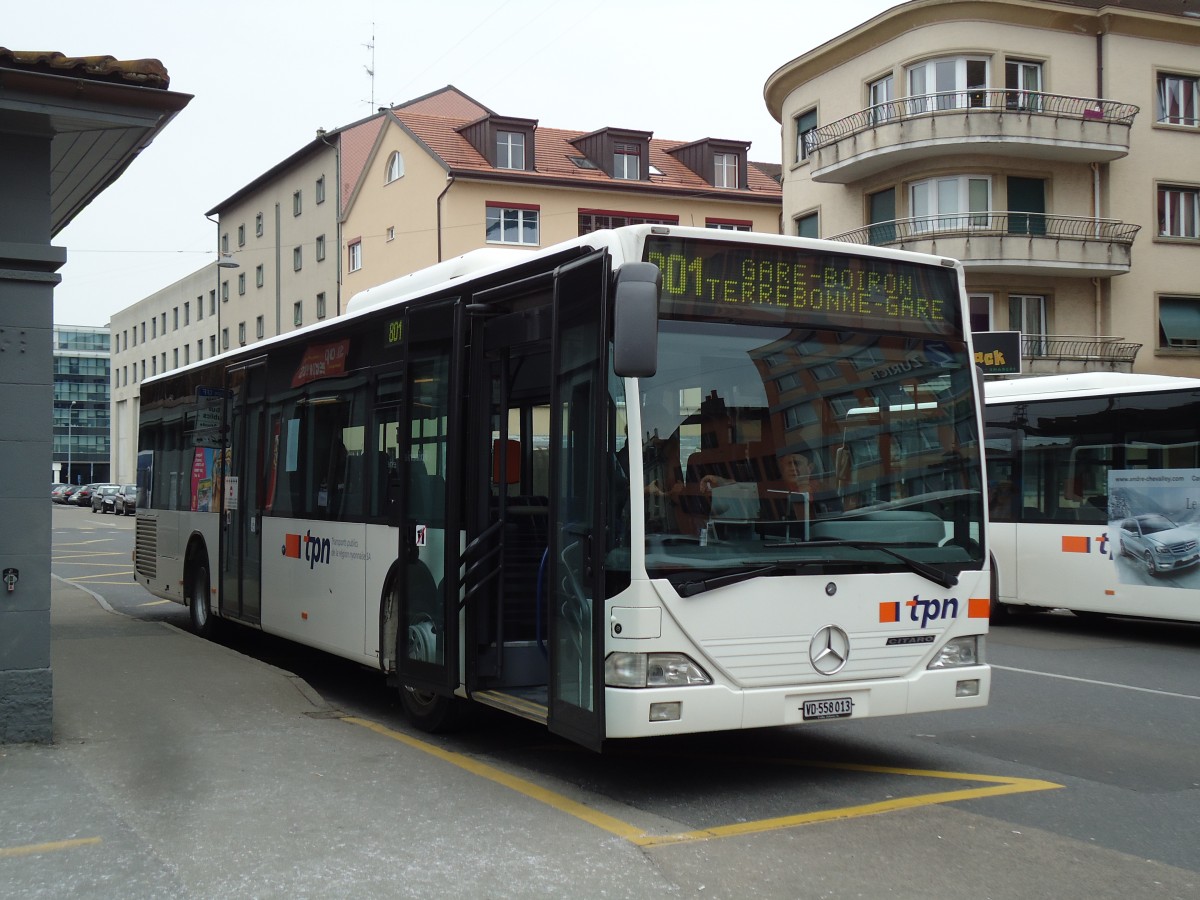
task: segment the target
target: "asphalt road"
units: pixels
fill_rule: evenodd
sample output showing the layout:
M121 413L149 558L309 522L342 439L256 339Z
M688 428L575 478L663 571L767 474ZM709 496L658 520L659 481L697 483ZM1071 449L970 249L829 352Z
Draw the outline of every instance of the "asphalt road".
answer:
M1200 625L1122 620L1092 621L1053 611L992 629L986 656L994 671L992 702L985 710L632 742L599 756L581 751L535 725L484 712L467 730L433 739L411 729L378 673L296 645L236 628L220 639L233 648L300 675L336 709L480 761L595 805L631 810L651 821L683 822L697 833L754 835L754 872L731 860L725 884L714 874L714 895L843 896L821 873L807 892L788 881L787 841L804 840L809 851L827 841L844 874L846 852L894 880L880 896L949 896L956 864L978 872L980 897L1065 896L1200 896ZM98 594L123 614L188 627L185 608L150 596L131 580L132 519L55 507L53 572ZM679 841L659 864L688 867L706 852L711 866L721 841ZM1130 893L1130 885L1160 885L1153 893ZM1010 860L1029 859L1028 870Z

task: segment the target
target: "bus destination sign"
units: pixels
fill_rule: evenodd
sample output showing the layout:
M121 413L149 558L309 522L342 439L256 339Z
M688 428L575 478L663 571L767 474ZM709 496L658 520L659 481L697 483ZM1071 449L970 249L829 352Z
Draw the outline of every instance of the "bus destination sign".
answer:
M779 320L818 327L915 330L946 336L961 335L955 270L848 254L814 252L792 247L649 236L646 243L645 259L660 268L664 308L673 314Z

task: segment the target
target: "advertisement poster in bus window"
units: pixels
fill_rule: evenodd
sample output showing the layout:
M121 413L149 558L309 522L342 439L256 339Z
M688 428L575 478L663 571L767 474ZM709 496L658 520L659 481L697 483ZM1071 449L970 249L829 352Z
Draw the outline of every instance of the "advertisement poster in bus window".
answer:
M1119 583L1154 586L1200 588L1200 469L1137 469L1109 471L1108 509L1110 553L1116 567Z
M220 496L222 467L221 451L210 448L196 447L194 451L191 473L190 506L191 511L206 512L217 511L216 498Z

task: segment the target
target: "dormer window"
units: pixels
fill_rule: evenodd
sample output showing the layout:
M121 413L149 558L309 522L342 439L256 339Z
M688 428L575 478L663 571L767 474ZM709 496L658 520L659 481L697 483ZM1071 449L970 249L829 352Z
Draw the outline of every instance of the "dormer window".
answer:
M714 172L713 185L717 187L736 189L739 187L739 162L737 154L731 153L714 153Z
M705 138L698 141L670 148L666 152L715 188L734 190L746 190L748 142L736 141L725 139Z
M568 140L595 167L614 179L634 181L647 181L650 170L650 145L652 133L627 129L605 128Z
M522 170L526 169L525 160L525 134L521 132L505 131L501 130L496 132L496 168Z
M640 145L631 143L617 142L614 145L614 152L613 177L617 179L632 180L641 180L641 150Z
M456 129L489 164L499 170L518 171L531 171L536 168L535 159L537 121L490 114Z

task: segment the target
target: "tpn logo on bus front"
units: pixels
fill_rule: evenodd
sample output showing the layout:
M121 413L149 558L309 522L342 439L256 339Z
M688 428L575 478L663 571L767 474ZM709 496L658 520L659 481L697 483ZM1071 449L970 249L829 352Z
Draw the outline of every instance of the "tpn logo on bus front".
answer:
M298 559L302 558L309 563L310 571L318 563L329 564L331 556L331 546L330 539L313 536L310 531L306 531L304 535L298 534L286 533L282 551L282 556Z
M904 621L919 623L919 627L923 629L931 622L953 620L959 617L960 602L958 598L923 598L919 595L914 595L912 599L903 603L896 601L887 601L879 603L879 623L898 623ZM967 601L967 618L988 618L990 601L986 598L972 598ZM901 606L909 608L907 614L902 611Z

